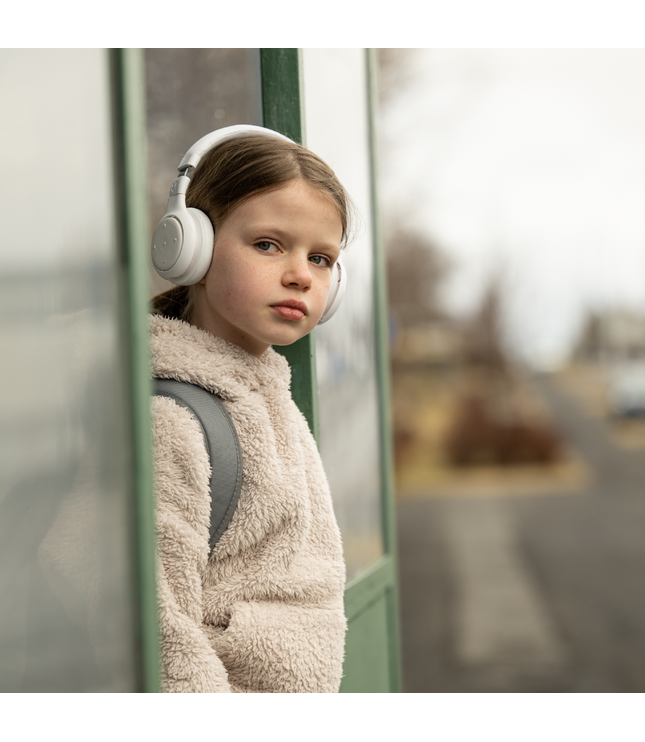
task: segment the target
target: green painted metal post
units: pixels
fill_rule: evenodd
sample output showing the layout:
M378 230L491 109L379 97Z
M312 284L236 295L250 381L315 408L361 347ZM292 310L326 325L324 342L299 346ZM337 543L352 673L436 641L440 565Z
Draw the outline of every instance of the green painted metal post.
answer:
M138 640L141 660L139 686L143 692L158 692L160 688L160 650L156 592L156 560L150 412L151 385L149 371L148 334L148 282L145 258L148 240L145 177L145 91L143 53L138 49L118 49L111 52L114 93L117 189L117 201L120 213L124 292L128 389L131 414L134 505L134 534L136 561L135 603L138 607Z
M302 108L302 75L301 53L299 49L285 48L271 49L260 49L263 110L263 122L265 126L281 133L300 143L304 143L304 120ZM292 396L307 420L313 435L318 440L318 398L314 332L289 346L275 347L288 361L292 369Z
M260 56L262 87L262 104L264 126L276 130L299 143L304 143L304 120L302 107L303 93L301 51L295 48L269 49L260 49Z

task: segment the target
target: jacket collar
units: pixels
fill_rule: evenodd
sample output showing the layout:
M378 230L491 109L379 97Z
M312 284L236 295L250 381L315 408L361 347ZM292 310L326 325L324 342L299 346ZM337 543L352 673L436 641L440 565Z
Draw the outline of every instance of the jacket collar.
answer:
M285 358L270 348L258 359L239 347L181 320L167 318L160 315L150 315L149 320L152 375L162 378L173 378L198 385L226 399L233 400L249 390L257 390L267 385L288 390L291 378L290 368Z

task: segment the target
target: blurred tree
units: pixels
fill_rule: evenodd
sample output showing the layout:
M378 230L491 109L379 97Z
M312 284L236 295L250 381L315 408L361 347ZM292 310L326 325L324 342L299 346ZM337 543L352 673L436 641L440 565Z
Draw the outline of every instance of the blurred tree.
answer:
M465 324L463 336L464 340L464 355L467 363L483 367L493 374L503 373L507 366L507 362L503 339L503 305L501 279L493 276L489 281L478 308L470 320Z
M450 270L450 263L429 238L421 233L401 229L394 232L387 239L389 300L391 313L400 327L409 327L429 322L443 317L438 300L440 287Z
M580 333L574 347L573 356L574 360L585 362L592 361L598 361L600 357L602 346L602 319L599 313L594 311L587 311L586 315L583 321Z
M454 412L444 438L444 449L448 459L453 465L490 464L508 465L529 463L548 465L562 458L562 437L550 421L536 417L534 409L527 405L522 391L526 386L526 378L520 368L507 355L504 339L504 291L503 272L499 272L490 278L477 310L463 325L462 334L464 359L468 368L463 389L456 399Z

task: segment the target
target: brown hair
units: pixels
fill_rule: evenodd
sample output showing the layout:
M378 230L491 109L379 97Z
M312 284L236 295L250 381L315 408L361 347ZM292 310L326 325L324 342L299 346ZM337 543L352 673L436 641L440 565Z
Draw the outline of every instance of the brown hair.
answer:
M301 179L305 181L335 206L341 219L343 246L347 243L352 211L352 206L348 195L330 167L314 153L299 144L261 135L250 136L225 142L207 153L199 164L191 180L186 197L186 206L200 209L208 215L216 233L219 226L232 210L251 197L283 186L292 180ZM189 286L177 286L153 298L153 313L189 321L192 313L193 289Z

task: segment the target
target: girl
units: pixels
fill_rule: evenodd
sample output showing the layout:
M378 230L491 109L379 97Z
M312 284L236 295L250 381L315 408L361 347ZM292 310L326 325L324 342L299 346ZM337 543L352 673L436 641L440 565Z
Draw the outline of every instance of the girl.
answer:
M169 209L187 188L186 205L205 213L207 218L190 213L195 224L177 226L167 214L154 236L153 260L162 276L167 263L189 264L175 281L184 283L156 297L150 323L153 375L193 383L220 396L235 425L243 454L243 481L238 504L227 530L209 555L210 463L199 423L188 410L165 396L152 398L159 554L158 582L165 692L337 692L340 684L346 623L342 607L345 576L340 537L322 464L307 423L290 396L290 366L270 345L288 345L311 332L323 315L348 229L349 198L330 168L309 150L261 127L232 127L209 135L192 147L180 166L183 175L172 185ZM172 251L191 229L205 236L207 257L189 259Z

